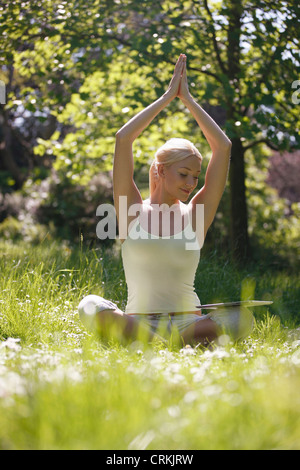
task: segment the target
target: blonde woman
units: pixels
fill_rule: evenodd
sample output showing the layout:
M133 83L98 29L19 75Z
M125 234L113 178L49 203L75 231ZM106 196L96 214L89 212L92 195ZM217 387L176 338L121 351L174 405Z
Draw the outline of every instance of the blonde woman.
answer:
M172 78L166 93L124 125L116 134L113 174L114 202L118 220L120 237L122 244L122 257L128 291L128 297L125 312L120 311L115 304L96 295L89 295L82 300L79 306L79 312L83 321L97 328L105 335L135 341L142 332L147 341L160 336L167 340L175 334L183 344L202 343L206 344L215 340L225 329L235 340L246 335L251 331L253 316L247 309L217 310L202 316L199 299L194 289L194 280L205 235L213 220L225 187L230 160L231 142L215 122L191 96L188 86L185 55L181 54L177 61ZM133 178L134 172L133 143L158 114L176 97L180 99L195 118L211 149L212 155L206 171L204 186L187 202L198 183L198 178L201 168L202 156L196 147L188 140L179 138L171 139L158 149L149 172L150 186L150 198L144 202Z

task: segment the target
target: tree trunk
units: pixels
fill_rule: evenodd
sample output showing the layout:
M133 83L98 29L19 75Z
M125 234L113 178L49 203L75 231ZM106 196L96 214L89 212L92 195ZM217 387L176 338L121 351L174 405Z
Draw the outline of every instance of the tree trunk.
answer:
M230 168L229 172L230 190L231 220L230 229L231 248L235 260L240 261L246 261L250 256L250 247L248 233L248 221L246 195L245 180L245 175L244 150L241 142L239 138L234 138L232 141L232 148Z
M20 169L16 163L13 154L11 150L12 133L10 128L3 117L4 116L0 116L0 169L1 167L5 170L7 170L15 181L15 188L17 189L21 188L24 181L24 177Z
M231 247L234 259L241 262L247 259L250 255L250 248L248 234L248 229L247 208L245 186L245 175L244 150L239 135L231 136L232 145L231 160L229 173L230 191L231 215L230 233ZM243 6L239 0L232 0L229 2L230 8L228 31L227 58L228 77L234 88L235 96L227 104L227 117L232 123L240 118L239 100L241 65L241 54L240 39L242 22Z

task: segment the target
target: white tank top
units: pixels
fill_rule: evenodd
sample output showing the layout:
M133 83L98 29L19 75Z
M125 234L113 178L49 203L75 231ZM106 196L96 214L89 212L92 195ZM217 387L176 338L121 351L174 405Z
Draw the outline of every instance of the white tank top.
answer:
M173 235L160 236L149 233L141 226L139 216L132 223L128 236L122 245L122 257L128 292L128 298L125 313L129 314L146 313L156 313L189 312L198 310L195 306L200 305L200 301L194 289L194 282L196 270L200 259L200 247L196 234L193 229L189 218L184 230Z

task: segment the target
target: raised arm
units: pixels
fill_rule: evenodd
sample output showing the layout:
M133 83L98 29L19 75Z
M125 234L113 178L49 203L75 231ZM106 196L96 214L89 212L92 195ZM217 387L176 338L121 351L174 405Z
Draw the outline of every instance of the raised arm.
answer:
M225 134L216 123L201 107L193 98L190 93L188 87L186 68L186 63L184 63L182 77L178 93L178 96L194 117L203 133L212 151L212 156L208 165L205 177L205 184L198 192L191 201L191 205L200 204L204 204L205 233L213 220L223 193L227 179L230 160L231 148L231 142Z
M119 196L127 196L127 202L128 206L135 203L141 203L142 201L140 193L133 180L134 166L132 147L134 141L159 113L163 109L177 96L182 73L183 71L184 57L182 54L178 59L175 67L173 76L170 83L167 91L162 96L131 119L117 132L116 137L113 171L114 202L117 213L119 216Z

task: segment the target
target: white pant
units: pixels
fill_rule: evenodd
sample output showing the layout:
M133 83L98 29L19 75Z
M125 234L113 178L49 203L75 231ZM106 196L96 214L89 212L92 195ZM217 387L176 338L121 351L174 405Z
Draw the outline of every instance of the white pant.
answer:
M228 334L232 339L237 340L242 339L248 336L251 332L253 328L254 322L254 318L250 310L246 307L236 306L237 307L224 308L220 308L212 311L204 317L209 318L216 322L217 324L225 334Z
M116 304L101 297L96 295L88 295L82 299L78 306L79 316L82 322L88 329L93 330L96 328L96 314L104 310L114 310L118 308Z

